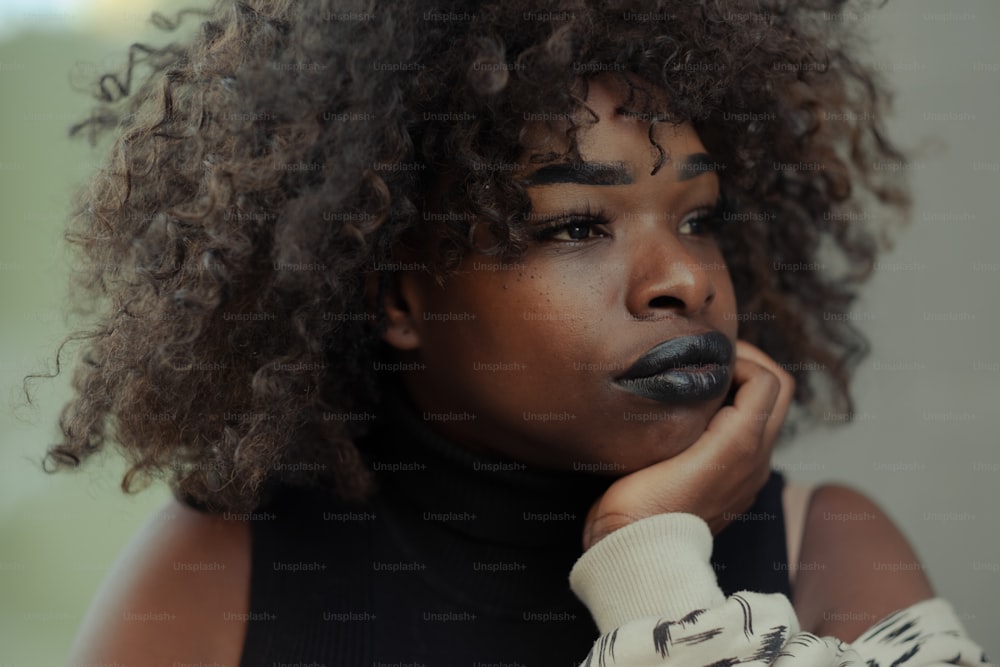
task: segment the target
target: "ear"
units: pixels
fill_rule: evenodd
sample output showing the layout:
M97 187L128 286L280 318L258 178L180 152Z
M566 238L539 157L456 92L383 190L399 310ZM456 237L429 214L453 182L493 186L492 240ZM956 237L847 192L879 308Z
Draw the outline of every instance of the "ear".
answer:
M376 271L368 274L366 281L366 302L371 312L375 312L380 300L386 316L386 327L380 333L381 338L391 346L400 350L414 350L420 347L420 335L416 324L420 311L417 293L409 272L391 272L385 273Z

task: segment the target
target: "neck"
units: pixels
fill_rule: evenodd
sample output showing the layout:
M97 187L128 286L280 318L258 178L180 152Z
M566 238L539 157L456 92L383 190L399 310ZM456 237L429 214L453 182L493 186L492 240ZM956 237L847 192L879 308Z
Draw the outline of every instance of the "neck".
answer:
M571 545L575 549L581 549L583 523L591 506L615 479L607 476L581 472L549 470L508 459L497 458L470 450L441 436L432 423L426 422L405 397L394 395L388 398L365 449L374 470L379 491L406 503L422 514L427 513L426 521L440 521L467 535L496 542L525 545Z
M566 577L576 559L581 555L583 527L589 508L614 480L588 473L540 469L516 461L491 458L472 452L438 434L407 401L392 399L384 406L372 432L360 445L375 474L377 511L390 527L396 552L430 564L423 576L445 595L485 614L519 616L524 609L575 608L576 603L569 593Z

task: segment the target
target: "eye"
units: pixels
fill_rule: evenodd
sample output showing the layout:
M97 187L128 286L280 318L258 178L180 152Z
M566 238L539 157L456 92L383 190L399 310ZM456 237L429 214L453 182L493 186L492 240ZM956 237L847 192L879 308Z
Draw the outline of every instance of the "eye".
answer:
M678 227L678 234L696 236L706 236L716 233L729 222L723 214L727 210L721 198L713 209L704 208L694 212L687 218L682 221Z
M588 206L582 210L568 212L542 220L533 235L536 241L553 241L567 243L581 243L610 236L609 227L611 223L611 217L601 209L593 210Z
M600 220L590 219L577 219L566 223L550 227L539 231L536 237L540 240L551 240L572 242L577 241L583 241L596 236L607 236L597 228L606 223Z
M708 215L704 215L690 218L682 222L678 228L678 232L681 234L697 236L702 236L710 234L718 229L720 221Z

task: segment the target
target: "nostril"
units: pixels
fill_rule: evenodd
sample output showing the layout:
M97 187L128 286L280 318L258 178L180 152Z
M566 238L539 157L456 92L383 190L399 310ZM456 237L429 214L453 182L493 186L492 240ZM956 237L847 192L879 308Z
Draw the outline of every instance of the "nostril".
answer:
M660 295L650 300L648 304L650 308L684 308L685 306L684 302L680 299L669 295Z

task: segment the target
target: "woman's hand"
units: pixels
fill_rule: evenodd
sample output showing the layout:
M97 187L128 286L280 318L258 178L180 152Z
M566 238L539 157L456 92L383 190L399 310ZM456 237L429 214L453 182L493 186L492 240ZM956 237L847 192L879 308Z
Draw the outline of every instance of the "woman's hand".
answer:
M615 530L646 517L662 513L681 512L695 514L707 522L713 535L717 535L734 518L748 509L769 477L771 452L790 405L794 391L794 378L758 348L743 341L737 341L732 381L736 391L733 405L723 406L714 416L701 436L687 449L674 457L629 474L616 481L594 504L588 514L583 537L584 551Z

